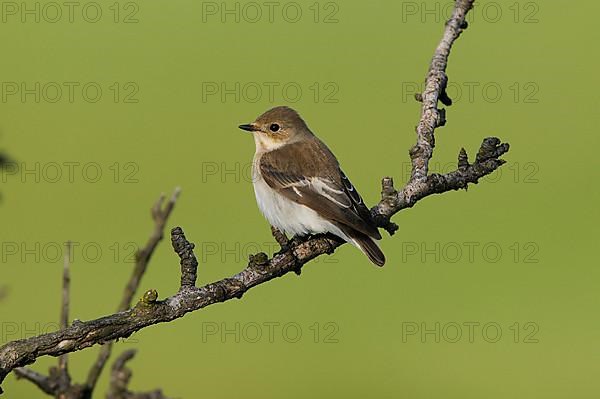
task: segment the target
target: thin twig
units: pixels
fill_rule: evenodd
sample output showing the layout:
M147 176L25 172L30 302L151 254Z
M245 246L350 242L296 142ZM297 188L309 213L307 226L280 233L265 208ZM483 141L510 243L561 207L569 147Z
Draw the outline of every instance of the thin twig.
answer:
M72 384L67 365L67 353L59 355L59 368L50 368L50 376L47 377L37 372L27 368L18 368L14 371L19 377L29 380L38 386L41 390L50 395L68 399L86 399L91 397L97 382L106 363L111 353L113 342L112 341L103 345L96 360L92 365L85 384ZM117 311L123 311L129 308L134 295L138 288L142 277L146 270L151 257L158 244L162 240L164 228L178 198L181 190L177 188L167 203L163 194L150 210L154 224L152 233L145 246L137 253L135 266L129 279ZM70 267L71 243L67 241L63 270L63 281L62 302L60 322L60 327L63 331L68 328L70 296ZM75 321L74 325L78 325L79 321Z
M137 252L135 265L131 275L125 287L123 296L117 310L119 312L129 309L134 296L139 287L141 280L147 269L150 260L158 244L163 238L165 225L174 207L182 190L178 187L166 203L164 194L157 200L151 210L151 215L154 222L154 226L153 231L146 244L142 249ZM101 349L88 374L86 385L89 391L93 392L97 382L112 351L113 342L107 342Z
M65 252L63 266L62 295L62 301L60 321L60 329L64 330L68 327L69 321L70 290L70 270L71 242L68 240L65 244ZM66 374L68 373L68 354L64 354L59 357L59 369Z
M161 390L156 390L148 392L143 392L135 393L128 390L128 386L131 379L132 374L131 370L126 367L126 363L135 357L136 351L134 350L129 350L122 353L114 362L112 368L110 380L109 390L106 396L107 399L168 399L162 392Z
M178 255L180 259L181 278L180 289L194 287L197 279L197 270L198 262L193 251L194 245L188 242L185 238L185 236L181 228L174 228L171 233L171 238L173 249Z
M155 223L153 231L146 244L142 249L137 252L136 257L136 263L126 287L121 301L116 311L122 311L128 309L139 286L141 278L144 274L151 258L159 242L163 239L164 229L167 221L181 192L181 188L176 188L170 199L164 204L165 198L164 194L159 198L151 209L151 215Z
M44 392L49 395L54 395L56 389L56 385L52 383L49 377L41 374L31 369L24 367L20 367L13 370L18 379L22 378L27 380L35 384L38 388Z

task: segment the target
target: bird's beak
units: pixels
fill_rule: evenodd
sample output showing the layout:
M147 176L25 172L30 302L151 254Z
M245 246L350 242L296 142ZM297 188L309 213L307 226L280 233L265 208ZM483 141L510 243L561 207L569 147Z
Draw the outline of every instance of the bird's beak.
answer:
M261 129L254 124L243 124L238 126L241 129L247 131L252 132L260 130Z

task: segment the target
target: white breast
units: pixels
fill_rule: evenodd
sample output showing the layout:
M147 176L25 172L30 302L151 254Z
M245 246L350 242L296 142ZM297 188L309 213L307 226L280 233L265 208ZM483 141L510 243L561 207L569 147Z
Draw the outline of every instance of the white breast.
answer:
M270 224L285 232L290 237L296 235L317 234L319 233L330 232L348 241L347 237L334 225L320 216L313 210L303 205L294 202L273 190L263 179L258 170L258 166L261 154L257 154L254 159L253 168L253 182L255 194L258 206L261 211Z

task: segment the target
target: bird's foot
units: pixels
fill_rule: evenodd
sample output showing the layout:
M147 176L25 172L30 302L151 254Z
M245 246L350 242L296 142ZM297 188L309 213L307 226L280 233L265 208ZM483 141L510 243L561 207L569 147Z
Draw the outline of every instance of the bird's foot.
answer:
M309 240L313 235L311 234L307 234L303 235L296 235L292 237L293 238L289 240L288 245L290 245L290 247L296 247L303 243L304 242Z
M292 248L293 246L293 242L292 244L293 239L292 237L292 240L288 239L284 232L273 226L271 226L271 231L273 236L279 245L280 249L276 254L280 254L286 252Z

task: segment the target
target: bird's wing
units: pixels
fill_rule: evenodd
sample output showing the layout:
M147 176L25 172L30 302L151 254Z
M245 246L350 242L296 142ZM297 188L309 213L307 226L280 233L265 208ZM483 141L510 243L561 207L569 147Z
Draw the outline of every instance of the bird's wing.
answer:
M262 177L269 186L280 194L297 203L307 206L326 219L342 224L377 239L382 237L372 222L369 210L364 203L360 195L347 177L341 170L336 159L326 146L316 139L289 144L262 155L259 165Z

